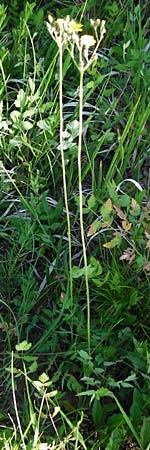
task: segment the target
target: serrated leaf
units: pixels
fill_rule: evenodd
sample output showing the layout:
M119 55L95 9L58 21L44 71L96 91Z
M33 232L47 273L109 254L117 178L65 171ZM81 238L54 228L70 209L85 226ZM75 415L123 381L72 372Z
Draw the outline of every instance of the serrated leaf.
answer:
M121 236L117 233L115 237L110 241L104 244L103 243L103 247L107 248L110 249L108 248L113 248L120 245L121 241Z
M140 206L134 198L132 198L131 202L131 206L134 211L136 211L140 210Z
M29 343L25 340L23 341L19 344L18 343L15 347L18 352L21 351L27 351L32 347L32 343Z
M92 223L87 233L87 237L89 237L93 235L97 232L97 229L98 231L101 224L101 223L100 221L96 221Z
M119 218L123 219L121 220L126 220L126 217L122 210L114 204L113 207L116 211Z
M110 198L103 204L105 205L102 205L101 209L101 213L103 217L103 219L107 221L110 214L112 210L112 202Z
M122 223L122 228L126 231L130 231L132 227L132 224L127 220L123 220Z
M46 373L42 373L39 377L39 381L44 384L49 381L49 378Z
M95 198L94 194L90 194L92 195L90 196L87 203L89 208L90 209L94 208L96 202L96 198Z

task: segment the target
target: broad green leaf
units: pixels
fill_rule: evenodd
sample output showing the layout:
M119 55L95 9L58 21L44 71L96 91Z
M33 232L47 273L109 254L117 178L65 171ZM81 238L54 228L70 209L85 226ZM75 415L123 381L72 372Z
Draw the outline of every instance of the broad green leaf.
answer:
M104 414L103 408L101 402L95 398L92 406L92 416L93 422L97 430L100 428L103 422Z
M89 359L92 359L88 356L90 355L86 352L87 351L81 350L79 352L80 357L85 361L89 361Z
M123 430L118 427L116 428L115 428L112 432L105 450L120 450L121 447L120 446L122 442L124 437L124 433Z
M135 425L136 429L141 422L143 406L144 401L142 393L136 388L134 388L133 395L133 399L132 404L130 410L130 417L132 421Z
M148 444L150 444L150 417L144 417L142 426L140 434L141 441L142 445L142 449L145 449Z

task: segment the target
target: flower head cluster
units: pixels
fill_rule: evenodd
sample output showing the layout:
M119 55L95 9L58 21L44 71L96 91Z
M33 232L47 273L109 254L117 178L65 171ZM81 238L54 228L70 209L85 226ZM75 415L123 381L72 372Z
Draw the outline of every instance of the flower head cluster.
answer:
M71 20L69 14L65 19L61 18L56 20L50 15L48 15L48 19L47 26L48 30L53 38L57 43L58 47L60 45L66 46L69 42L76 42L77 40L78 33L82 31L83 26L79 23L80 24L77 23L73 20Z
M74 61L77 66L82 62L84 62L84 69L87 69L92 62L96 56L96 51L100 42L103 38L106 31L105 26L105 21L99 19L91 20L91 25L93 28L95 33L95 37L91 35L82 35L78 34L81 33L83 28L82 24L78 23L74 20L71 20L69 15L62 19L62 18L55 20L53 16L49 15L47 25L48 30L53 38L56 42L59 48L62 47L67 47ZM93 55L89 57L89 47L94 47ZM76 53L76 49L78 49L80 57L78 62L77 60ZM97 32L99 28L99 33Z

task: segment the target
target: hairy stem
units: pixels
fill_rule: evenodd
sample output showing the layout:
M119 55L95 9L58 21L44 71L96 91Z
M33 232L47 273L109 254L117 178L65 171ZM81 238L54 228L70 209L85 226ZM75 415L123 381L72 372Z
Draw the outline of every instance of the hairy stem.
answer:
M80 50L80 79L79 100L79 130L78 151L78 169L79 189L79 193L80 215L80 227L82 243L83 253L84 262L85 278L86 289L87 311L87 331L88 351L90 355L90 297L89 292L88 273L87 258L86 249L86 245L84 232L83 213L82 187L82 166L81 162L82 154L82 144L83 122L83 90L84 70L82 56L82 50Z
M69 274L70 294L71 310L73 306L73 289L72 268L72 259L71 238L71 232L70 217L68 204L67 187L66 179L65 162L64 154L63 139L63 43L59 45L59 94L60 116L60 146L62 165L63 182L64 196L66 212L67 224L68 243L69 257Z

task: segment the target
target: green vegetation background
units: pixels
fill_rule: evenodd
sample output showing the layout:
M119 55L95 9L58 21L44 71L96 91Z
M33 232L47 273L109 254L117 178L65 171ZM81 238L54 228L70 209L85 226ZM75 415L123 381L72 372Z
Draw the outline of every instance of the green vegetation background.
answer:
M133 448L150 449L150 363L149 330L150 291L149 281L150 265L150 185L149 166L150 156L149 135L150 93L149 89L150 71L150 32L149 1L116 0L86 1L38 1L32 2L14 0L0 4L0 237L0 382L1 386L0 409L0 449L15 450L22 448L42 450L55 449L119 450ZM84 90L82 160L83 211L89 279L91 320L90 326L91 350L89 355L87 337L87 309L82 246L80 234L78 174L77 170L79 103L79 75L68 53L64 51L63 80L64 146L68 200L71 224L71 233L73 276L73 305L70 304L69 293L68 238L59 142L59 75L58 48L48 32L45 23L49 14L61 19L68 15L78 22L83 21L85 34L92 34L90 18L106 19L106 34L98 52L98 60L88 69L84 79Z

